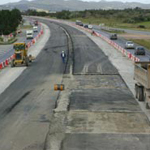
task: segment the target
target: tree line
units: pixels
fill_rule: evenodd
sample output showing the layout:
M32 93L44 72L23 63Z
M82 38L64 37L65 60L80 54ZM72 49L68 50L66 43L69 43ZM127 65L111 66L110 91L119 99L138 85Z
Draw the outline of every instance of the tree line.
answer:
M35 10L29 9L26 11L22 12L23 15L32 16L49 16L50 14L43 11L39 12Z
M18 26L22 20L21 12L17 9L12 9L14 10L9 11L11 10L1 10L0 13L0 35L9 35L11 33L16 31Z
M105 10L91 10L77 11L73 12L67 11L58 12L55 14L49 14L52 16L61 19L65 19L82 18L88 18L92 17L97 18L102 18L109 19L114 18L114 19L122 21L124 23L137 23L146 21L150 21L150 10L146 9L142 9L137 7L133 9L116 10L115 9Z

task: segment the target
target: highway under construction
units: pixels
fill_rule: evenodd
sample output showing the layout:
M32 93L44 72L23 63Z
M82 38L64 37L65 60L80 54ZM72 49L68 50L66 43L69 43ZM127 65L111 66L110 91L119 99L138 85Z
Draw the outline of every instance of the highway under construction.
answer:
M34 61L31 66L22 71L20 75L0 96L0 149L11 150L43 150L41 149L50 150L125 150L150 150L150 123L148 118L145 114L136 100L128 85L123 78L119 70L105 53L106 43L102 39L100 46L95 43L96 37L88 35L74 27L47 19L39 19L35 18L39 21L46 24L43 37L43 43L38 42L43 45L41 51ZM63 84L65 87L63 91L54 91L54 84ZM65 51L67 55L67 61L65 65L60 58L61 51ZM13 70L16 71L21 68L17 67ZM121 65L118 61L118 66ZM119 56L120 58L124 56Z

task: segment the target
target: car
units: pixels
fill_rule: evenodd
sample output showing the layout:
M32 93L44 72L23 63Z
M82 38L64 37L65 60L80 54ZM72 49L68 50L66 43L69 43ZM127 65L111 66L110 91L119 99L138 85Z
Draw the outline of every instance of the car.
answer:
M134 54L137 55L145 55L145 48L143 46L139 46L137 47L136 48Z
M131 41L127 41L125 45L125 48L128 49L134 49L135 47L133 42Z
M36 26L38 26L38 21L36 19L34 22L35 27Z
M88 24L84 24L84 28L88 28Z
M83 23L81 22L80 21L79 26L83 26Z
M38 32L38 26L34 26L33 29L34 32Z
M117 40L117 34L112 34L110 37L111 40Z
M81 21L77 20L76 21L76 25L83 26L83 23Z
M88 27L89 29L93 29L93 26L89 24Z
M34 37L33 30L27 30L26 33L26 39L33 39Z

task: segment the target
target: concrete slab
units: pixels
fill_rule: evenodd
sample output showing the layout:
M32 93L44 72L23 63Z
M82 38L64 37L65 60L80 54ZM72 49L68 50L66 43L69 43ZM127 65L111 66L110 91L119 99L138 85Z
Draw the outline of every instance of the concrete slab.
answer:
M117 89L103 88L101 89L96 89L76 91L72 92L71 96L70 97L70 105L69 109L72 110L80 110L97 111L107 111L118 112L123 111L127 112L141 111L139 106L138 104L131 93L128 89Z
M67 122L66 133L93 133L97 134L106 133L115 133L134 134L150 134L150 123L144 113L139 112L127 113L122 113L98 112L78 111L70 111L67 118Z
M132 135L124 134L85 134L66 134L66 137L64 141L63 140L62 149L60 150L149 150L150 148L150 142L149 144L150 139L150 135L141 134L143 135L137 134L130 134Z

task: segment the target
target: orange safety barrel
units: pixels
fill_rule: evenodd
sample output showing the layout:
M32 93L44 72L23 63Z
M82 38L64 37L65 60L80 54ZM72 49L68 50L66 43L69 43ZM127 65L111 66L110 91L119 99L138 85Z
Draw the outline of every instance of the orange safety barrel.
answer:
M58 90L63 91L64 89L64 85L62 84L55 84L54 86L54 90L57 91Z

